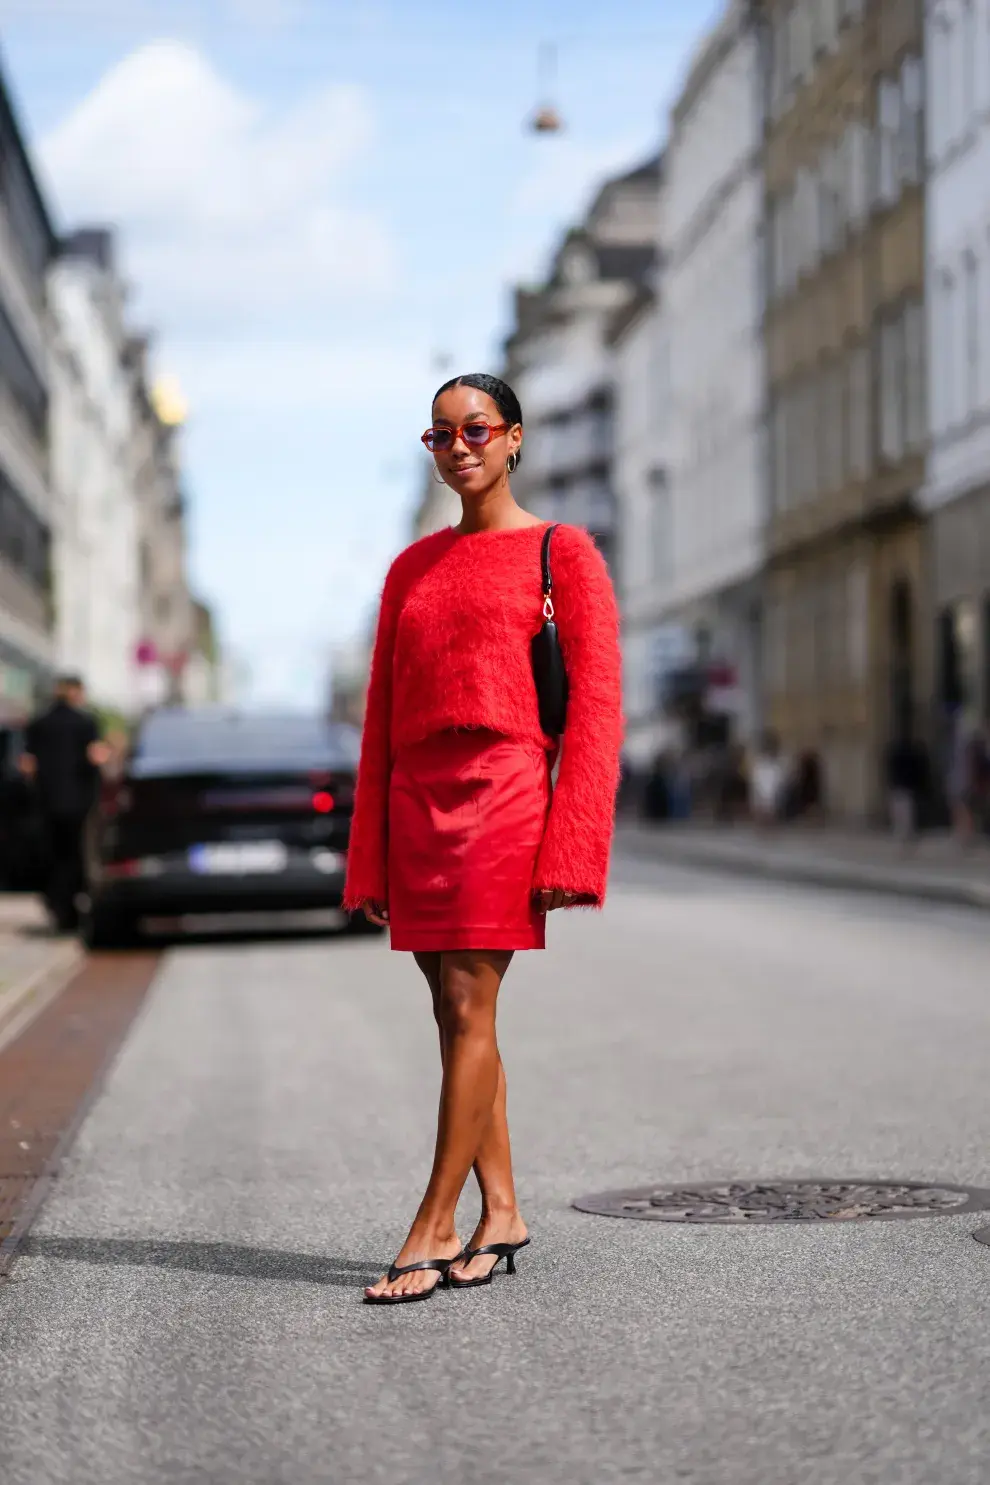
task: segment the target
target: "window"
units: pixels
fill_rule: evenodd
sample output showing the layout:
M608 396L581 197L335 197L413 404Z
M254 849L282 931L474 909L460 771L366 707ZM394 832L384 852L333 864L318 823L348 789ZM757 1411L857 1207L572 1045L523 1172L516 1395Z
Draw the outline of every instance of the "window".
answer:
M880 453L885 460L896 462L903 456L905 444L904 375L904 327L902 314L882 321L879 330Z
M973 413L979 405L980 389L980 318L978 264L974 253L968 250L964 256L964 323L966 354L965 371L965 411L967 415Z
M932 159L937 159L943 151L949 133L947 116L948 98L947 82L948 52L948 27L943 17L936 15L930 29L930 43L928 49L928 79L929 121Z
M839 12L841 0L817 0L818 6L818 43L820 48L831 51L835 49L837 43L840 20Z
M869 212L870 198L869 180L870 176L869 144L870 138L866 125L861 120L849 124L845 135L843 153L844 177L845 215L851 226L857 227L864 222Z
M846 586L847 650L848 674L851 680L856 681L864 679L867 673L869 628L869 576L865 563L860 559L847 571Z
M923 175L924 149L924 128L923 119L924 97L924 77L922 63L918 57L907 57L902 64L900 84L900 102L898 144L898 169L899 183L903 185L920 183Z
M846 404L847 444L849 469L853 477L864 478L870 473L872 463L870 430L871 418L870 373L868 350L864 344L850 350L847 367Z
M788 53L791 86L795 87L803 81L810 69L811 61L811 42L809 18L809 0L797 0L790 11L789 24Z
M841 147L831 146L823 154L818 185L819 199L818 209L821 249L825 255L839 247L843 232L842 167Z
M770 86L770 99L769 104L771 117L775 118L782 112L789 94L790 74L789 51L790 19L788 11L782 8L775 11L771 33Z
M842 368L840 362L832 361L825 368L822 377L821 453L822 463L820 484L823 493L831 493L841 487L845 477Z
M923 447L927 433L927 391L925 347L925 309L922 301L914 300L906 306L904 314L905 402L905 436L908 450L916 451Z
M935 309L935 346L936 362L935 393L937 400L935 412L936 427L941 434L955 425L956 416L956 283L952 274L944 270L939 275Z
M0 473L0 554L17 572L37 589L47 591L50 581L50 533L6 476Z
M978 57L978 44L974 0L962 0L960 28L960 60L961 82L960 104L962 131L968 130L973 126L976 109L976 69Z
M878 149L876 165L876 196L883 205L891 205L899 195L899 178L897 148L901 114L901 94L896 83L886 78L881 80L878 91L877 109L878 127Z

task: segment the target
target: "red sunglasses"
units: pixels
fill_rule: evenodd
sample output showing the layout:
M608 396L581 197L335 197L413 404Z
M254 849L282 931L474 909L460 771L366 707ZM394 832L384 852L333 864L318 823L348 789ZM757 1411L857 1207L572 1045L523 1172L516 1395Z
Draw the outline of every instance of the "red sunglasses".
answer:
M459 437L470 449L479 449L485 446L498 436L508 431L510 425L503 423L495 425L476 419L456 428L443 426L429 428L420 439L431 453L450 451Z

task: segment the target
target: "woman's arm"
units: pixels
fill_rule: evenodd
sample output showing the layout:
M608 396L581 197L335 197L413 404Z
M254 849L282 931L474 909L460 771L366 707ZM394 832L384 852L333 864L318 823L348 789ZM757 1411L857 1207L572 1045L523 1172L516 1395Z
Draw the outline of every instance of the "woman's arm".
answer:
M599 906L604 902L613 829L622 735L621 666L617 604L606 565L590 537L583 531L564 526L554 534L551 555L554 582L553 595L560 640L569 682L569 702L558 777L533 887L539 892L566 894L581 903Z
M393 653L400 604L394 565L386 580L382 597L367 696L354 810L350 833L344 901L345 910L355 911L368 901L385 907L387 900L388 793L391 768L391 725Z

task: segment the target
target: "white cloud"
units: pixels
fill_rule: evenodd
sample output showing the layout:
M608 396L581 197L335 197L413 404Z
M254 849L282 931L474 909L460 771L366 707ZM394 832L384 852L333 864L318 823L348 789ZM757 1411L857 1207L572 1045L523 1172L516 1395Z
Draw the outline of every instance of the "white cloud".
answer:
M68 220L107 220L123 226L129 267L148 298L141 303L175 323L213 325L235 322L241 330L298 313L311 318L348 296L387 291L395 271L390 246L379 220L344 197L341 180L372 143L374 123L369 103L359 88L331 86L277 115L226 82L191 45L162 40L142 47L116 66L60 126L42 142L40 156Z

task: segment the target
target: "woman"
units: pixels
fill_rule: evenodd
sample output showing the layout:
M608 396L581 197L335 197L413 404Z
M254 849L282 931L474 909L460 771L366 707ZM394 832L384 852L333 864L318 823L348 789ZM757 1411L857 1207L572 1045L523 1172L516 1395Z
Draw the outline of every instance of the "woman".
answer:
M515 950L544 948L546 913L578 905L601 906L605 894L621 739L620 665L616 606L605 564L585 532L562 526L552 537L553 600L570 691L556 789L550 785L558 742L541 731L529 642L542 623L541 545L547 524L517 506L509 486L523 439L522 412L513 391L497 378L476 374L446 382L434 398L432 426L422 438L435 457L435 476L459 493L462 522L416 542L395 560L385 581L371 675L348 863L345 905L390 928L392 949L412 952L429 986L439 1032L443 1076L434 1167L411 1230L388 1275L365 1291L369 1303L396 1303L428 1298L441 1283L466 1287L488 1282L502 1257L513 1272L515 1253L529 1241L515 1198L506 1115L506 1084L494 1032L497 994ZM482 1193L482 1216L466 1249L455 1234L455 1208L472 1165Z

